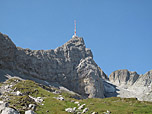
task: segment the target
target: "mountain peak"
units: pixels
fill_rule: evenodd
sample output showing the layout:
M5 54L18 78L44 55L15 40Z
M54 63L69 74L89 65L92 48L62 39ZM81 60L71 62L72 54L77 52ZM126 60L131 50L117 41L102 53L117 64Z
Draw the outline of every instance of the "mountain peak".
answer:
M49 82L57 82L70 90L76 92L85 97L99 97L103 98L104 96L104 89L100 71L97 65L93 59L93 57L92 53L90 49L86 48L83 38L75 36L70 39L70 40L60 47L59 47L54 50L34 50L18 48L13 48L15 56L13 56L12 61L3 62L6 60L0 60L2 64L0 66L4 69L8 69L12 72L16 72L18 73L20 77L27 78L34 78L43 80L47 80ZM9 57L12 56L8 53L8 51L9 43L5 45L3 45L3 49L0 55L1 56ZM0 43L5 44L2 40ZM9 49L11 50L12 48L11 46ZM6 40L6 36L4 39ZM12 64L11 66L8 64Z

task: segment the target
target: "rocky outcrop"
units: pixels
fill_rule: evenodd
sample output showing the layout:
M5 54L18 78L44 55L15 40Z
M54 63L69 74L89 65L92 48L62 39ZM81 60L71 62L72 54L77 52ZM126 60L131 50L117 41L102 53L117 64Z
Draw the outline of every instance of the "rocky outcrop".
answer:
M152 70L149 71L143 75L140 75L139 78L134 84L131 88L131 90L135 92L138 97L139 100L148 101L152 101Z
M135 72L127 71L129 70L125 69L123 70L118 70L111 73L109 77L110 82L111 82L116 85L120 86L120 85L124 86L122 85L133 85L139 77L139 75Z
M139 75L135 72L131 72L127 70L118 70L111 73L111 75L109 77L110 83L111 83L116 86L116 92L114 92L118 94L114 94L118 97L130 98L133 97L137 98L138 100L145 101L152 101L152 96L151 98L152 94L152 70L150 71L149 71L143 75Z
M0 102L0 113L3 114L20 114L18 111L12 108L8 107L8 103L1 101Z
M102 79L100 75L100 71L99 71L97 66L95 62L93 61L92 57L89 57L85 58L86 59L80 61L80 63L77 67L77 70L79 79L81 79L81 82L80 80L78 84L79 86L79 90L77 91L84 91L83 93L87 94L89 98L96 97L104 97L102 92L100 92L104 90L103 82Z
M131 97L135 97L139 99L139 100L152 101L152 70L143 75L139 75L135 72L132 72L125 69L123 70L118 70L111 73L109 77L100 69L93 59L92 53L90 49L86 48L83 38L77 37L76 36L72 38L66 43L60 47L53 50L36 50L24 49L16 46L7 35L0 33L0 71L1 81L5 80L2 75L10 74L5 77L14 76L25 78L43 80L43 82L52 83L57 83L65 87L69 90L73 91L81 95L85 98L88 97L90 98L97 97L101 98L113 96L124 97L130 98ZM8 91L10 89L5 89Z
M0 68L3 69L8 69L13 72L20 74L21 76L25 76L37 78L42 80L46 80L49 82L57 82L65 87L86 97L98 97L103 98L104 96L104 89L103 85L102 76L103 72L101 72L97 64L94 62L92 53L90 49L86 48L83 38L75 37L71 39L66 43L60 47L59 47L54 50L33 50L20 48L15 46L8 36L1 34L0 35Z
M103 80L107 80L108 82L109 78L108 77L99 66L98 68L100 72L101 77Z
M12 108L7 107L3 109L1 113L2 114L20 114L20 113L16 111L16 110Z
M2 35L4 34L0 33L0 70L1 68L5 68L9 69L13 68L13 61L15 60L15 56L16 50L17 50L15 45L14 44L7 35Z
M140 75L139 78L134 85L135 86L137 86L138 88L138 86L151 87L152 81L152 70L149 71L143 75Z

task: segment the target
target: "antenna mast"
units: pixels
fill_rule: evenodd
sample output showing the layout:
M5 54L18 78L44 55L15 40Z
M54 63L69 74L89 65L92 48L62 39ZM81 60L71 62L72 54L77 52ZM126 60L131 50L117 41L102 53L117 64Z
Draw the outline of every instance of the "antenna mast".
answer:
M76 20L74 20L75 29L74 30L74 36L76 36Z
M74 35L71 37L77 37L76 34L76 20L74 20Z

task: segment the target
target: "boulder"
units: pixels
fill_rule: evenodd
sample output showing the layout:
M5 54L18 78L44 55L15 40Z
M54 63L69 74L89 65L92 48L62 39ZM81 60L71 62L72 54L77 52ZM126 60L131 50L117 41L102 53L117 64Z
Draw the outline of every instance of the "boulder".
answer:
M87 104L82 104L79 108L78 106L78 110L82 110L85 106Z
M38 97L36 98L29 95L29 97L35 101L37 103L42 103L43 101L44 100L40 97Z
M88 108L84 108L82 112L82 113L86 113L88 110Z
M19 91L17 91L16 94L17 96L21 96L23 94Z
M36 114L34 111L30 110L26 111L25 110L25 114Z
M29 107L28 108L32 110L35 110L36 109L36 105L34 104L29 104Z
M65 111L70 113L74 113L76 111L72 109L74 108L66 108Z
M12 108L6 107L2 110L1 114L19 114L19 112Z
M63 100L65 99L61 96L57 97L52 97L58 100L64 101Z
M8 103L4 102L2 103L1 101L0 107L0 111L1 113L3 109L4 110L7 106L8 108Z

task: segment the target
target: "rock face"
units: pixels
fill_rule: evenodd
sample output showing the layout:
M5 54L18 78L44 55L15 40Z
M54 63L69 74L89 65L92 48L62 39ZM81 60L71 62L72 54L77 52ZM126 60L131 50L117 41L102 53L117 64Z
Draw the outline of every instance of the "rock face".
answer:
M121 86L119 85L133 85L139 77L139 75L135 72L131 72L126 69L122 70L119 70L115 71L110 74L109 79L113 84Z
M15 54L16 50L17 50L15 45L14 44L9 38L7 35L4 35L0 33L0 70L1 68L5 68L9 69L13 67L13 62L15 58Z
M109 77L110 82L116 86L116 93L118 94L115 94L116 96L121 97L129 98L134 97L139 99L137 100L146 101L152 101L152 70L148 72L143 75L139 75L135 72L131 72L127 70L116 70L118 71L114 71Z
M86 98L87 97L91 98L96 97L102 98L107 97L113 96L122 97L128 97L126 98L135 97L139 99L139 100L152 101L152 70L143 75L139 75L135 72L132 72L125 69L123 70L118 70L111 73L109 77L100 69L93 59L92 53L90 49L86 48L83 38L77 37L76 36L71 39L66 43L60 47L53 50L36 50L24 49L16 46L7 35L0 33L0 73L1 79L0 81L4 80L2 75L9 74L7 77L11 75L22 77L22 78L27 77L46 81L49 83L56 82L70 90L75 92L81 95Z
M23 49L15 46L8 36L4 35L0 33L0 69L7 69L13 72L17 72L21 75L25 75L30 77L34 77L42 80L46 80L49 82L57 82L65 87L86 97L98 97L103 98L104 96L104 88L102 78L102 74L103 74L96 63L94 62L92 53L90 49L86 48L83 38L75 37L71 39L66 43L60 47L59 47L54 50L37 50Z
M1 113L2 114L19 114L19 112L18 112L12 108L7 107L5 108L4 109Z
M132 90L136 90L136 93L140 101L141 100L148 101L152 101L152 70L149 71L143 75L140 75L139 78L134 84L132 88Z
M18 111L12 108L8 107L8 103L6 103L2 101L1 100L0 107L0 113L3 114L20 114Z

